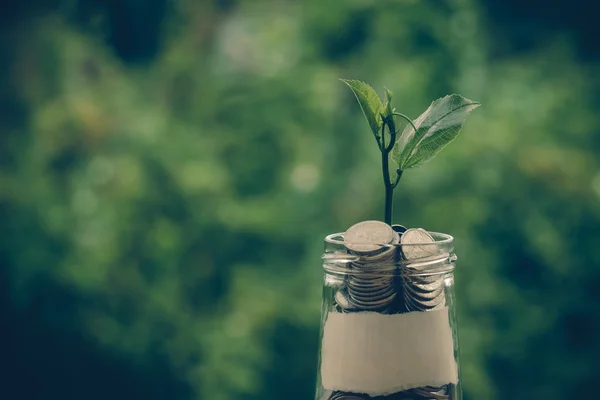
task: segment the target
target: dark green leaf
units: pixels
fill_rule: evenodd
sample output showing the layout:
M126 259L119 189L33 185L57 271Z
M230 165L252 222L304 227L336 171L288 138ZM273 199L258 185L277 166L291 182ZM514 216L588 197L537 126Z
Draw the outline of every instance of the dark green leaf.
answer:
M382 123L381 114L383 111L383 105L379 97L373 88L369 85L363 82L356 80L348 80L340 79L349 86L355 95L374 135L377 137L381 128Z
M481 104L457 94L452 94L434 101L426 111L414 121L416 132L411 125L407 125L393 148L392 155L393 160L397 162L401 170L416 167L430 160L449 143L456 138L460 131L468 114Z
M384 111L384 115L386 118L392 116L393 110L391 105L393 94L389 89L385 88L386 92L386 101L383 107Z

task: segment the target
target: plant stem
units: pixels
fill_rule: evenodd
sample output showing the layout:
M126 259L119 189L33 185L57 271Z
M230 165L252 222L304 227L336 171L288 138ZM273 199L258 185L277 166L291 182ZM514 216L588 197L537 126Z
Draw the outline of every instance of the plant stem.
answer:
M394 187L390 180L389 167L389 162L388 151L385 147L382 151L382 169L385 188L385 211L384 222L391 226L392 217L393 197L393 193Z
M395 188L398 184L400 180L403 173L403 171L399 169L397 169L397 174L395 182L392 186L392 188Z
M405 115L400 113L394 112L392 115L401 117L402 118L406 120L411 126L414 130L414 131L416 135L417 129L413 122L409 117Z
M382 155L382 169L385 191L385 208L384 221L390 226L392 222L393 210L393 192L399 181L402 175L402 171L398 169L396 178L394 182L391 181L389 169L389 154L393 149L396 139L395 125L392 116L389 121L384 120L382 126L381 145L380 147ZM387 124L390 135L390 139L387 146L385 142L385 128ZM402 114L398 114L408 120L412 126L412 121Z
M390 135L390 140L387 146L384 139L385 137L385 128L388 123L384 122L382 126L382 146L381 150L382 156L382 169L385 191L385 207L384 222L391 226L393 210L393 192L395 185L391 180L389 169L389 154L394 144L396 135L394 129L389 127L388 128Z

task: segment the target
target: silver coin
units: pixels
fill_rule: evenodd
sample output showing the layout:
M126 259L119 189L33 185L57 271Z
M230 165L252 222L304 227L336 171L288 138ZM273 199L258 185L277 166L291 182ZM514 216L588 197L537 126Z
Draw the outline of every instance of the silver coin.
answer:
M393 264L402 257L399 256L399 247L397 245L400 241L400 235L393 231L392 240L390 243L378 246L378 250L369 252L350 252L359 256L359 259L354 261L354 267L362 269L372 269L376 266L379 266L383 264Z
M343 309L347 309L351 308L350 298L349 300L348 294L345 288L341 288L343 289L338 290L334 298L336 303Z
M347 281L351 285L363 286L361 285L370 286L374 286L391 285L393 282L393 278L387 276L379 277L372 277L356 275L349 275Z
M393 301L396 296L396 293L394 293L389 297L381 300L375 301L362 301L352 298L352 304L358 308L365 310L378 310L387 306Z
M407 267L403 269L403 278L406 280L416 284L432 284L440 281L440 274L414 274L415 269Z
M394 280L390 277L386 276L378 276L358 274L356 275L349 275L346 280L348 283L356 285L378 286L390 284Z
M347 281L348 287L352 289L367 291L371 291L376 290L382 288L387 288L392 287L392 280L387 280L377 279L372 282L364 281L360 281L350 278Z
M395 233L390 226L383 222L379 221L363 221L352 226L345 232L344 239L345 246L351 251L357 254L367 254L381 250L382 245L386 245L392 243L395 238Z
M367 261L368 263L372 263L377 262L382 263L386 262L386 263L395 261L398 259L399 249L396 245L400 243L400 236L397 232L393 231L393 238L388 246L382 246L382 250L374 254L369 254L361 256L361 259L357 262Z
M401 233L398 232L392 228L393 232L393 238L390 244L396 244L400 243Z
M394 291L394 287L381 286L383 287L362 288L364 287L349 287L349 294L356 296L365 298L370 297L374 298L385 294Z
M408 311L424 311L441 308L446 305L444 275L422 275L409 273L403 275L403 297L405 306Z
M392 302L395 298L395 294L391 298L387 299L383 299L379 301L375 302L371 301L367 302L354 299L352 300L352 304L358 309L364 311L381 311L388 308Z
M351 296L350 297L351 304L355 307L359 308L370 307L375 307L379 308L390 304L396 296L396 293L391 293L386 295L379 298L362 298Z
M361 288L355 289L357 288L349 287L348 292L351 298L371 299L375 300L383 297L390 296L396 292L394 287L388 287L374 288L371 290Z
M360 259L354 263L362 265L366 268L372 267L379 264L387 263L396 259L397 248L393 246L381 246L379 251L367 254L360 255Z
M411 302L417 305L421 308L428 309L434 308L440 304L445 304L446 298L443 293L437 296L426 298L428 297L419 296L407 291L404 294L403 298L405 299L405 303Z
M396 294L394 286L387 282L383 284L374 282L372 283L359 283L353 282L352 276L348 278L347 285L347 289L350 303L355 307L361 309L367 309L380 308L391 303Z
M405 288L407 292L409 292L413 295L421 298L430 299L439 296L444 291L445 287L444 285L438 285L431 290L427 290L424 286L411 284L405 284ZM429 287L432 285L426 285Z
M356 282L363 282L367 283L380 282L391 282L393 278L393 274L387 273L377 272L373 272L362 270L358 271L355 271L352 275L348 275L348 280L352 279Z
M419 283L407 282L406 281L405 286L416 293L423 294L429 294L434 293L438 294L446 288L442 280L440 279L441 282L436 282L424 284Z
M431 243L435 243L435 241L429 233L423 229L419 228L411 228L402 234L400 243L402 244L402 252L406 260L416 260L432 256L436 254L436 246L432 246ZM423 244L422 247L418 245Z
M421 308L426 309L430 309L441 308L438 306L442 305L443 306L445 300L445 296L442 295L435 298L426 300L424 299L420 299L410 296L405 296L405 300L410 301L416 304Z
M434 301L428 302L417 301L413 298L405 295L404 298L405 306L408 311L424 311L435 310L440 309L445 307L444 299L435 299Z
M395 293L395 288L391 286L386 286L366 288L359 287L359 288L348 286L348 294L352 297L369 298L373 298L373 299L390 294Z
M393 289L389 289L389 290L375 294L371 294L365 295L360 293L352 292L348 293L352 302L359 301L365 303L373 303L382 301L390 298L395 295L395 291Z
M428 310L410 301L406 300L405 301L405 307L408 312L424 312Z
M391 286L386 285L374 286L362 286L348 285L348 290L350 294L362 296L375 296L380 294L395 289Z
M352 295L359 296L364 296L362 297L370 296L374 297L394 290L394 288L390 286L383 286L361 287L349 286L349 291Z
M390 278L373 278L372 280L364 279L365 278L358 279L352 276L349 276L346 282L347 282L348 286L357 287L363 287L371 289L373 288L385 286L385 287L392 286L393 280Z
M443 291L424 293L422 293L418 292L407 286L406 288L405 286L405 295L410 297L416 301L431 301L435 299L444 298L445 295L444 295Z
M356 302L365 303L376 303L380 304L380 302L386 300L384 299L389 299L397 293L392 289L388 289L390 290L383 291L376 293L368 293L368 294L357 292L350 290L349 293L349 297L352 304L356 304Z
M397 259L398 259L397 255L398 249L393 247L382 246L382 251L375 252L368 255L360 255L359 258L352 263L352 268L356 270L367 272L371 270L376 270L381 271L384 266L390 265L394 265Z
M433 307L445 301L445 296L444 292L439 293L436 297L431 296L429 297L421 295L416 295L412 292L408 290L403 292L405 300L409 300L417 304L422 307Z
M444 286L444 277L439 275L407 276L405 275L403 278L406 283L412 285L417 286L425 290L429 291L438 289L440 286Z

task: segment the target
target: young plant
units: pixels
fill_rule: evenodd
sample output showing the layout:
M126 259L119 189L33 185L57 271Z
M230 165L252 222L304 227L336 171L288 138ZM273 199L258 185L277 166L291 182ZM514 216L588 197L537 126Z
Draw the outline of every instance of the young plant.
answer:
M414 121L405 115L395 111L391 104L393 93L386 88L386 99L383 103L373 88L366 83L356 80L347 80L341 79L354 93L380 149L382 158L382 169L385 191L385 212L384 221L391 226L392 216L393 192L406 169L417 167L430 160L449 143L457 137L470 111L478 107L480 103L468 99L458 94L451 94L432 102L428 109L424 112ZM398 136L395 118L400 118L407 123L401 134ZM397 164L395 179L391 179L389 166L390 158Z

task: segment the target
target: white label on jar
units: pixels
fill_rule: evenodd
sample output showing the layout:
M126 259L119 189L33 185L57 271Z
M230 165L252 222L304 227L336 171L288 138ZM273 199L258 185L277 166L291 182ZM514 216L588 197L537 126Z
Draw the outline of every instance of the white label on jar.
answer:
M323 388L330 390L341 390L372 395L384 395L412 388L426 386L440 386L445 384L458 382L457 364L455 360L452 332L449 321L448 308L423 312L412 312L403 314L385 315L373 312L345 313L329 312L324 329L321 353L321 376Z

